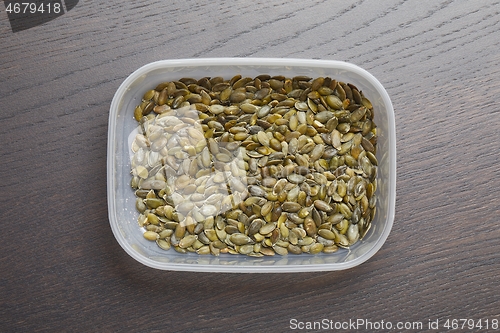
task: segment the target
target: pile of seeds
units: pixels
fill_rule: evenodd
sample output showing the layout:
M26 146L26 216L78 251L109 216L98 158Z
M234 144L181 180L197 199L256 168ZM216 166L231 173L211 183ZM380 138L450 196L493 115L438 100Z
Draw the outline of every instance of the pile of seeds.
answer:
M228 81L220 77L196 79L188 78L163 83L145 93L141 104L135 109L134 116L139 123L138 132L132 144L132 187L135 191L139 226L144 229L144 237L157 243L160 248L167 250L173 247L177 252L219 255L225 253L255 256L309 253L333 253L340 248L348 248L366 235L376 212L376 148L377 136L372 104L354 85L337 81L328 77L311 78L303 76L292 77L261 75L253 78L236 75Z

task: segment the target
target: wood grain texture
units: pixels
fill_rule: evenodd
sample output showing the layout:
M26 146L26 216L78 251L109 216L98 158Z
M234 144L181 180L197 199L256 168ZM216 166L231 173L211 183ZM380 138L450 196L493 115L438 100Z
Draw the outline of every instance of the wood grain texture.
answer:
M101 2L82 1L71 11L47 24L13 34L3 7L0 13L0 182L1 254L0 261L0 332L165 332L290 331L290 318L302 321L365 319L373 321L423 321L452 318L499 319L500 230L499 225L500 77L500 2L492 0L466 1L306 1L204 1ZM384 247L363 265L343 272L284 274L210 274L157 271L138 264L119 247L109 227L106 199L106 149L109 106L116 89L131 72L149 62L162 59L221 56L318 58L349 61L366 69L382 82L393 101L396 118L398 160L396 214L394 227Z

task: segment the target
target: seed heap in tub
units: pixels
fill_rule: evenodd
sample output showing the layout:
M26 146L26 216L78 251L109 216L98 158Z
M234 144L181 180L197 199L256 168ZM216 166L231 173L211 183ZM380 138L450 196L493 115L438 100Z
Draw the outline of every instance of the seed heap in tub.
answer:
M131 184L136 196L136 208L139 212L138 223L146 240L155 241L164 251L173 248L176 252L218 255L224 253L247 255L257 257L268 255L335 253L339 248L349 248L366 235L376 212L377 164L376 154L377 134L372 104L353 84L340 82L328 77L292 77L261 75L253 78L236 75L229 80L219 77L195 79L187 78L161 83L155 88L145 92L141 104L135 108L134 117L138 124L137 134L131 146Z

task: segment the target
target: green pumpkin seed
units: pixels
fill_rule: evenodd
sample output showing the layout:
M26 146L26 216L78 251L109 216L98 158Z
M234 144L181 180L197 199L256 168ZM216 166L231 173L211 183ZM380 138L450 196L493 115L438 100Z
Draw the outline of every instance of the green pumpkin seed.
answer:
M159 237L158 233L151 231L145 231L143 235L145 239L149 240L156 241Z
M252 239L249 237L243 234L239 233L234 233L229 237L230 241L236 245L243 245L247 244L252 243Z

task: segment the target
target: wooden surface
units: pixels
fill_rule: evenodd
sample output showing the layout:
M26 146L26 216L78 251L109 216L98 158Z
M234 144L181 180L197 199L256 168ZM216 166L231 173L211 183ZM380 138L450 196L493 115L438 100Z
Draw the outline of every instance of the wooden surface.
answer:
M0 250L0 332L294 332L291 320L303 323L326 320L334 323L360 320L392 322L394 331L427 331L429 321L439 320L439 332L449 331L443 327L447 319L495 320L500 320L500 214L500 79L500 2L492 0L470 1L289 1L275 0L261 1L81 1L68 13L43 25L13 34L4 9L0 4L0 185ZM385 245L372 259L355 268L340 272L285 274L212 274L158 271L139 264L124 252L114 238L109 225L106 198L106 153L109 107L115 90L132 71L147 63L163 59L224 56L313 58L349 61L371 72L386 87L395 108L397 136L397 192L395 224ZM423 322L422 330L395 329L396 322ZM359 331L376 331L362 326Z

